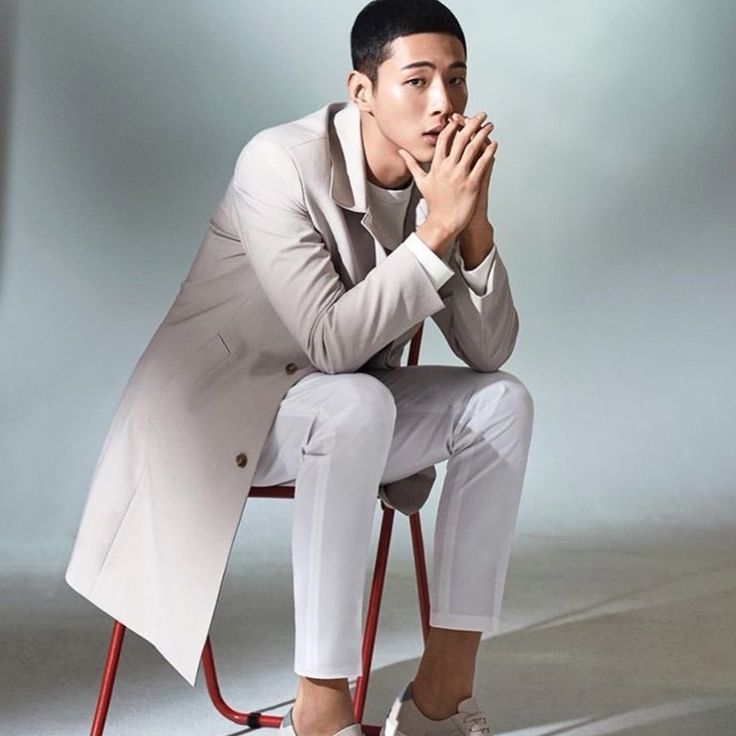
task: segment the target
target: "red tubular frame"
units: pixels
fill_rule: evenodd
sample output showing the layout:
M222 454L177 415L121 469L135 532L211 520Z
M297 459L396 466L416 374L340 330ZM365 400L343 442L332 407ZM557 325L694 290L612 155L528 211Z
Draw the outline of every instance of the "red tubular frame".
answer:
M378 623L378 619L384 585L395 510L380 501L383 513L370 594L363 633L361 674L357 679L353 695L354 715L366 736L379 736L382 726L362 723ZM202 653L202 664L209 695L215 708L226 718L240 725L246 725L251 728L270 727L279 728L283 716L265 714L259 711L236 711L225 702L220 691L211 643L208 635ZM91 736L102 736L104 729L120 657L126 626L114 619L111 637L91 729ZM429 617L430 609L428 583L420 517L418 511L409 516L423 638L426 643L429 632ZM294 486L252 486L248 497L294 499ZM423 327L422 323L411 341L408 362L408 366L417 365Z

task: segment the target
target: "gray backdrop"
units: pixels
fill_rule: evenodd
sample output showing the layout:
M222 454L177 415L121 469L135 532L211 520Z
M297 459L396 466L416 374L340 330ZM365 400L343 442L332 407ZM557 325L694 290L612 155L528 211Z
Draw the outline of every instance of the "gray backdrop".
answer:
M519 533L567 535L616 528L733 526L736 299L734 279L736 63L733 40L736 5L728 0L595 0L473 2L447 1L465 29L469 48L469 114L487 109L500 145L492 178L490 213L521 318L518 346L504 368L523 379L535 397L536 423L519 520ZM350 27L363 2L122 2L38 2L2 4L1 126L0 377L2 388L0 539L7 562L51 561L61 576L69 555L97 454L128 375L176 294L243 145L256 131L346 97ZM289 504L254 500L245 512L269 524L251 526L250 539L266 545L288 531ZM421 361L459 363L428 319ZM440 477L426 509L435 505L445 466L438 466Z

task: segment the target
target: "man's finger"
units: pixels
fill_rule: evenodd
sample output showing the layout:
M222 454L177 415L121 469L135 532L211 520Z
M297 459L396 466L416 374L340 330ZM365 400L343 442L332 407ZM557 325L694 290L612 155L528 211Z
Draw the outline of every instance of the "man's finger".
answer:
M465 125L470 118L466 116L462 115L458 113L453 113L452 119L461 127ZM495 127L492 121L486 121L479 129L477 133L483 131L486 135L490 133Z
M398 152L407 165L407 167L415 180L415 182L418 178L422 178L427 175L419 165L411 153L403 149L398 149Z

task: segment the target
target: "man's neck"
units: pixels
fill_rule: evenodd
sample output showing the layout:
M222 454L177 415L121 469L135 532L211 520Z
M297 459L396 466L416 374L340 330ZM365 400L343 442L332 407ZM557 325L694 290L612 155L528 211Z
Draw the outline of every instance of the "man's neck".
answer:
M395 146L383 136L369 115L361 113L360 131L363 148L367 180L377 186L388 189L399 189L411 186L413 179L403 160L395 150Z

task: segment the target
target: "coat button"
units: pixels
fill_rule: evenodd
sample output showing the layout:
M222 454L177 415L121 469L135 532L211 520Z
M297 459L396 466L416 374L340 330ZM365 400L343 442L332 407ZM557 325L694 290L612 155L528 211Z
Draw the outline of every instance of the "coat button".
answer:
M286 365L285 369L287 373L292 374L296 371L298 370L298 366L294 363L293 362Z
M237 455L235 459L238 466L242 468L243 466L244 468L247 463L247 455L242 452Z

